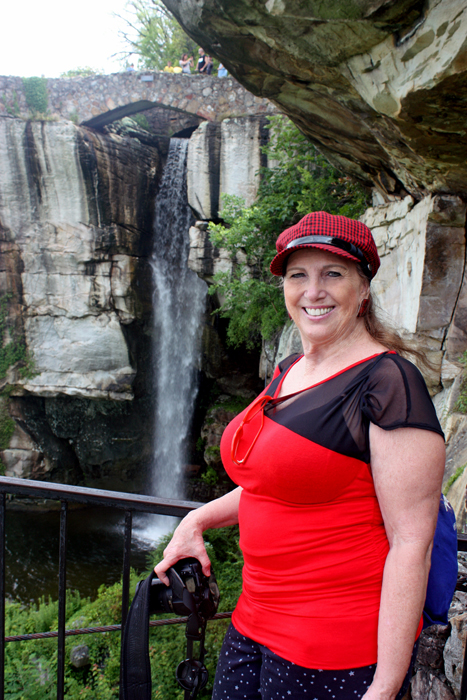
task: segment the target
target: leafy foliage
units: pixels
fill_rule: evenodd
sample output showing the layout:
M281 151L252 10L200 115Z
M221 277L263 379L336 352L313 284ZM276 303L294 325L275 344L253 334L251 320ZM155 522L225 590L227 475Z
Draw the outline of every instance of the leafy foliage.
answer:
M210 289L211 294L217 293L221 300L220 315L229 319L228 340L231 344L237 346L243 343L250 348L258 345L261 339L270 339L287 319L282 297L281 281L269 273L269 264L275 253L275 240L282 230L295 223L308 212L321 210L354 218L360 216L368 205L368 194L362 187L350 178L339 173L285 116L269 117L270 143L263 149L274 166L260 170L261 181L256 202L248 208L238 196L223 195L222 224L210 225L211 239L216 246L226 248L234 261L233 272L217 273Z
M9 102L5 94L2 94L1 98L5 108L7 112L10 116L19 116L20 110L17 93L15 89L12 94L12 97Z
M465 351L459 361L463 364L464 368L459 394L459 396L454 407L454 411L462 413L467 413L467 351Z
M47 79L42 77L30 77L28 78L23 78L23 84L26 101L33 115L40 114L44 115L47 113L48 107Z
M32 358L28 355L24 340L21 336L14 328L9 316L8 305L13 295L8 292L0 296L0 379L4 378L9 368L16 363L20 363L20 375L26 378L34 375Z
M86 77L97 75L102 75L104 71L94 69L88 66L83 67L74 68L60 74L61 78Z
M127 6L131 14L131 18L123 17L127 25L126 31L119 32L130 48L131 53L139 56L139 69L163 69L170 60L174 66L178 66L179 60L184 52L193 57L196 64L198 46L188 37L175 19L167 9L161 0L130 0Z
M446 484L443 490L443 493L446 497L451 487L459 478L463 473L465 470L467 466L467 464L465 464L459 467L458 467L454 474L451 475L446 483Z
M4 450L8 448L15 429L15 421L10 416L8 410L8 400L0 394L0 450Z
M65 669L65 697L70 700L117 700L119 696L120 638L119 632L67 637L65 658L69 659L72 648L78 645L87 645L89 649L90 665L76 670L67 662ZM56 697L57 643L55 638L8 643L6 647L5 674L6 697L12 700L52 700ZM175 679L175 668L185 657L186 642L184 625L172 625L165 627L149 629L149 648L153 685L153 697L159 700L182 700L184 694ZM221 603L219 611L232 611L240 594L242 559L238 545L239 535L237 527L219 529L205 532L206 545L221 591ZM120 622L121 606L121 583L108 587L102 586L95 601L81 598L78 592L67 592L66 628L109 625ZM42 600L27 609L16 603L6 602L6 635L11 635L56 630L58 623L58 601ZM199 695L200 700L210 698L218 655L229 620L208 622L206 637L207 656L205 660L209 673L209 684ZM148 561L150 569L162 558L162 553L171 537L163 538ZM138 576L132 571L130 586L130 597L134 595Z

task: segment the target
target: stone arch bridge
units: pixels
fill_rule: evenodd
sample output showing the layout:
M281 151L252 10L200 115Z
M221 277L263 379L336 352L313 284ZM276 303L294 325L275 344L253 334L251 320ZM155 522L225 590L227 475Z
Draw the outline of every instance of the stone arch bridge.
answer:
M50 113L94 128L100 128L118 119L155 107L161 107L193 115L212 122L221 121L226 118L270 114L277 113L276 108L268 100L255 97L231 77L221 78L210 76L171 74L160 72L135 72L96 76L53 79L47 79L47 87ZM29 110L25 98L22 79L18 77L0 77L0 114L27 115Z

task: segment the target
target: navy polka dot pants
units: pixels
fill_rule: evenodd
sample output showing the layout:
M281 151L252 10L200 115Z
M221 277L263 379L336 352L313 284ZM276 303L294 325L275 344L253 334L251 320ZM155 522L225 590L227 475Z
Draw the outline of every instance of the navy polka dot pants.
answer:
M334 671L309 669L299 666L283 659L265 647L240 634L231 623L225 637L219 658L214 685L212 700L360 700L371 683L377 664L359 668ZM411 670L418 646L418 642L414 648L411 666L403 686L396 699L401 700L408 686L411 675Z

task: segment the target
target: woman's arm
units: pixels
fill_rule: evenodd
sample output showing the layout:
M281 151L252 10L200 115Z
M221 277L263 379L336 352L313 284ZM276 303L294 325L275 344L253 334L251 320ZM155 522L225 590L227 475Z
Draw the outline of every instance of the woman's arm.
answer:
M394 700L403 682L409 666L417 628L422 614L431 559L431 547L437 520L440 492L445 463L445 451L443 437L433 432L411 428L404 428L391 431L385 431L371 423L370 431L371 465L376 492L382 514L390 548L384 570L378 632L378 662L373 682L362 700Z
M238 511L241 492L241 486L218 499L214 500L191 512L184 518L176 529L172 539L164 551L164 559L155 567L155 571L160 580L169 586L169 581L165 573L170 567L182 558L193 557L200 561L203 572L206 576L210 576L210 561L206 551L202 534L205 530L233 525L238 523Z

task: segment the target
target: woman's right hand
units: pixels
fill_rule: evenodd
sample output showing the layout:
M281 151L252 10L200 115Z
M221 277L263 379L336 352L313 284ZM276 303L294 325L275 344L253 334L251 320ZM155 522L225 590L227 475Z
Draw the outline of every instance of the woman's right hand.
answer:
M196 523L196 511L193 511L184 518L176 529L172 538L168 545L163 552L164 559L157 564L154 570L159 579L166 585L169 586L169 580L165 572L178 561L184 558L191 557L197 558L202 567L202 571L206 576L210 576L210 570L211 564L205 548L201 527Z
M201 563L203 573L208 577L211 572L211 564L204 545L203 532L208 529L238 524L238 517L239 503L242 491L241 486L221 497L205 504L199 508L190 512L181 522L175 531L172 539L164 551L164 558L155 568L155 573L165 585L170 584L165 572L178 561L183 558L192 557L196 558Z

